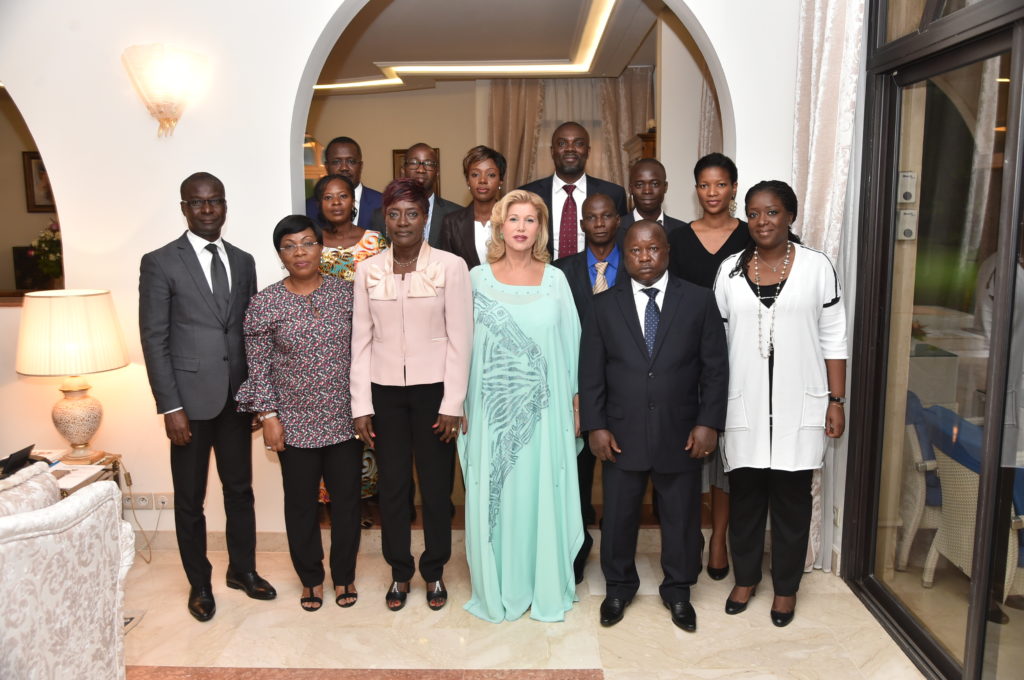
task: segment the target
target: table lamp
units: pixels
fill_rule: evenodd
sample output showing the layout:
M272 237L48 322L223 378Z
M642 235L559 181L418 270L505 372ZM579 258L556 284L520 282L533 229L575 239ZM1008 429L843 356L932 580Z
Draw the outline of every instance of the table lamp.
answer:
M72 446L62 459L66 463L93 463L104 457L105 452L90 450L89 441L98 429L102 416L102 406L98 400L88 395L89 384L80 376L125 367L128 363L126 348L110 292L103 290L51 290L28 293L24 295L16 359L16 372L30 376L66 376L60 388L65 396L53 406L52 419L57 430Z

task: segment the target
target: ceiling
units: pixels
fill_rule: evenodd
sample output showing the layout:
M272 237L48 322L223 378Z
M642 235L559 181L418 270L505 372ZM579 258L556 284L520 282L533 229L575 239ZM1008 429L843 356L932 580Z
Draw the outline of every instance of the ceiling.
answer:
M572 63L582 51L589 16L600 11L600 0L433 0L370 0L345 30L328 57L317 85L366 81L386 78L388 66L434 64L441 62L485 63L490 62L545 62L562 66ZM660 0L615 0L589 69L576 75L595 77L618 76L627 65L654 64L656 54L654 24L662 6ZM480 74L444 75L431 74L411 75L402 73L401 82L381 87L318 91L320 95L376 92L431 87L436 80L488 77Z

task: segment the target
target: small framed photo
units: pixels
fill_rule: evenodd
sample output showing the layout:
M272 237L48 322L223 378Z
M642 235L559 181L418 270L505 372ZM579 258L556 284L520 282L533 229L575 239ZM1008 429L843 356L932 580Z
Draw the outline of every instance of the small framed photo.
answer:
M393 157L393 179L404 178L403 169L407 149L393 149L392 153ZM440 149L435 147L434 150L438 163L438 169L434 185L434 191L436 195L441 196L440 154Z
M27 151L22 153L26 200L26 207L28 212L39 212L50 213L55 212L55 204L47 172L38 152Z

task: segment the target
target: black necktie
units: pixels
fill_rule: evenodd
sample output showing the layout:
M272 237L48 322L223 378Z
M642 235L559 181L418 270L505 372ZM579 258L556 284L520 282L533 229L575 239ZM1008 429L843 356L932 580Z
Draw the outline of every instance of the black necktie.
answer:
M218 253L218 249L216 245L211 243L204 248L211 253L211 269L210 267L213 294L222 314L227 312L229 304L229 286L225 267Z
M649 356L653 356L653 352L660 315L660 311L655 300L655 298L658 293L658 289L654 288L646 288L641 291L646 294L649 298L645 311L644 322L644 336L648 351Z

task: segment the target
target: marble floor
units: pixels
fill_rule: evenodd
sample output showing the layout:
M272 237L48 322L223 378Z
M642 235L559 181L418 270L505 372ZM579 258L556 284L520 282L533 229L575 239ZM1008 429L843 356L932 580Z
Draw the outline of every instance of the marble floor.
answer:
M538 671L521 677L590 677L614 680L661 680L691 678L888 678L923 677L839 578L818 571L804 576L795 622L785 629L774 628L769 621L770 594L757 595L744 615L726 616L722 609L732 581L714 582L703 573L692 597L698 616L698 632L690 635L674 628L656 593L660 575L655 531L642 530L638 567L642 581L640 592L619 625L603 629L597 620L604 587L595 551L590 558L585 581L578 588L579 601L563 623L540 623L527 618L497 625L482 621L462 610L470 592L461 531L456 531L452 559L445 573L450 605L436 614L426 607L423 583L414 581L408 605L397 614L386 609L382 597L391 578L379 550L379 531L365 531L356 580L362 596L354 608L341 609L328 600L319 612L307 613L298 607L299 585L286 552L259 552L257 569L276 586L279 596L274 602L259 602L225 586L220 575L213 580L218 613L210 623L197 623L186 611L187 586L175 551L153 551L151 564L137 558L127 581L126 609L145 612L140 623L126 635L127 678L288 677L321 677L281 673L238 675L226 669L379 669L362 677L407 677L397 670L448 669L507 671L518 669ZM210 552L216 576L226 570L226 552ZM520 677L466 672L435 677ZM170 675L153 675L154 667L180 667ZM222 668L225 673L212 675L203 669ZM360 677L349 673L322 677ZM381 674L380 669L396 669L394 674Z

